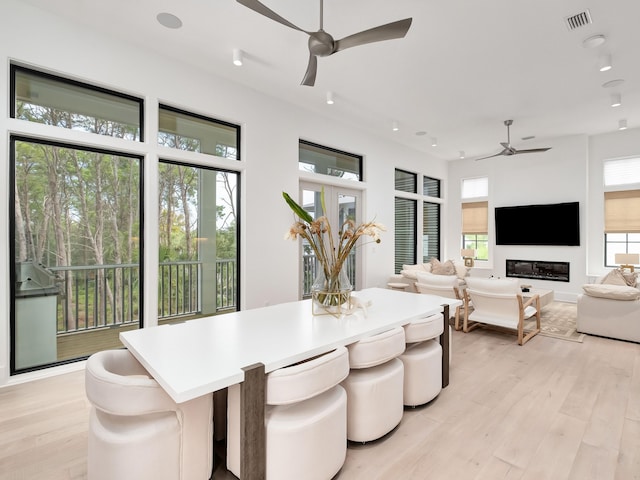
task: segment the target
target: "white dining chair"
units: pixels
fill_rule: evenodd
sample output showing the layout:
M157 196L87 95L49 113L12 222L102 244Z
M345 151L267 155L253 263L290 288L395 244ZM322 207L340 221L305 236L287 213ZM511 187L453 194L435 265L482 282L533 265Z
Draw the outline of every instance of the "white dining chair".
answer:
M407 346L405 351L399 358L404 366L404 372L403 397L404 405L413 407L425 404L434 399L442 391L442 348L438 340L444 329L444 320L442 314L434 314L416 320L404 326Z
M347 439L357 442L366 442L376 440L393 430L401 421L403 414L403 383L404 373L403 364L397 358L405 349L405 336L403 327L397 327L390 330L363 339L348 346L350 369L349 375L342 383L347 393Z
M339 384L349 373L348 349L341 346L331 352L300 363L276 370L266 375L266 408L265 419L266 441L266 480L328 480L333 478L343 465L346 457L347 441L346 435L347 397L345 391ZM234 385L228 388L227 439L227 469L240 478L240 385Z
M86 395L91 404L88 437L87 480L206 480L211 477L213 456L213 402L210 394L179 404L175 403L128 350L108 350L92 354L86 362L85 381Z

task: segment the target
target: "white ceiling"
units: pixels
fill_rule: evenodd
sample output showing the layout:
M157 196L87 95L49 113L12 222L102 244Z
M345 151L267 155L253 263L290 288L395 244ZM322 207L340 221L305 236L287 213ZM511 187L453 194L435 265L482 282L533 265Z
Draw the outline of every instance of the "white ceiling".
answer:
M345 121L382 136L451 161L463 150L468 159L498 153L507 136L503 120L514 119L510 137L515 148L535 148L558 136L616 131L619 119L626 118L630 127L640 127L640 27L640 0L325 0L324 29L336 39L402 18L413 17L413 23L405 38L358 46L319 60L315 87L300 86L308 62L307 35L275 22L231 0L23 0L37 7L65 16L123 39L192 64L200 68L328 116ZM319 25L319 0L263 0L265 5L304 30L315 31ZM589 10L593 23L573 30L567 28L565 18ZM160 11L177 15L184 24L179 30L162 27L155 18ZM596 49L583 48L583 39L598 34L606 35L607 41ZM608 72L597 71L598 56L610 52L615 66ZM234 47L245 51L245 66L235 68L231 61ZM621 93L623 105L614 109L609 106L611 92ZM601 86L607 81L623 78L622 86L612 89ZM336 103L329 107L325 102L326 92L333 91ZM390 130L394 119L400 126L398 133ZM431 147L431 137L438 139L438 147Z

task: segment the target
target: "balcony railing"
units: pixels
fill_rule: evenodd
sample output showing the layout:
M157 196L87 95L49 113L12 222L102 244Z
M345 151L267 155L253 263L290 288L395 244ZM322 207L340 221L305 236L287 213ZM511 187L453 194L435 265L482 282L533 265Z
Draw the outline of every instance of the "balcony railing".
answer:
M136 323L139 322L141 292L140 287L140 270L137 264L65 267L53 267L47 268L55 275L59 291L57 305L57 333L61 334ZM202 282L202 263L198 261L182 261L180 262L163 262L159 264L158 307L158 319L167 319L201 314ZM235 310L237 303L237 272L235 259L216 261L216 313Z
M61 334L129 324L139 323L141 293L140 286L140 270L138 264L121 264L117 265L63 267L48 267L55 276L59 291L57 306L57 333ZM169 319L202 314L202 262L198 261L160 262L159 267L158 302L158 319ZM221 259L216 262L216 313L235 310L237 306L237 267L235 259ZM314 255L303 255L303 294L305 298L311 296L311 287L315 279L317 262ZM350 255L346 264L347 272L351 282L355 285L355 255Z

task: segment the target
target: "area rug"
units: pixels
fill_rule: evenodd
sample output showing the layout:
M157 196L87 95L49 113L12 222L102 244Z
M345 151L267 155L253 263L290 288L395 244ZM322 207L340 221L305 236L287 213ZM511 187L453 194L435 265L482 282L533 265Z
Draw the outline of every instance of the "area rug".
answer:
M541 330L540 335L576 342L583 342L585 334L576 332L577 305L573 303L554 301L542 308L541 315ZM535 321L528 321L525 326L526 330Z

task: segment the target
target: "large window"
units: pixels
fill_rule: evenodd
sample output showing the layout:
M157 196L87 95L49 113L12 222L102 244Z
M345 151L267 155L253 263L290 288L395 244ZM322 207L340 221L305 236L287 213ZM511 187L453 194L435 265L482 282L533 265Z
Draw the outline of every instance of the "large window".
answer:
M239 173L162 161L160 165L159 203L159 288L158 317L163 324L186 319L238 310L238 220L237 216Z
M327 175L355 181L363 181L362 170L363 157L358 155L315 144L304 140L299 140L299 170L309 172Z
M441 204L439 200L441 193L441 184L440 180L399 169L395 169L395 176L395 256L394 260L395 272L399 273L405 264L415 264L420 257L423 262L428 262L431 257L440 258L441 252L440 230L441 218ZM418 185L423 186L418 193ZM422 215L417 215L420 210Z
M121 347L119 332L143 325L145 290L158 291L158 323L235 311L239 304L239 195L240 175L228 160L240 160L240 126L160 105L157 124L150 128L161 146L190 152L191 165L177 161L177 152L171 152L172 161L157 160L155 144L148 154L142 141L144 105L142 99L49 74L11 65L11 116L17 119L83 132L62 134L62 130L50 129L46 139L17 134L11 137L10 222L12 269L10 321L11 375L86 358L97 351ZM143 189L148 188L157 200L159 262L144 266ZM154 184L144 184L148 163ZM147 311L145 317L155 323L156 315ZM214 155L218 167L208 166ZM154 279L154 285L144 282L145 277Z
M240 173L213 168L161 160L159 167L159 284L158 315L160 322L165 323L238 310L239 305L239 225L238 218ZM158 143L170 148L208 154L235 160L240 160L240 128L236 125L162 105L159 112Z
M604 223L605 246L604 259L605 266L610 267L616 266L615 257L616 253L640 253L640 187L640 157L606 160L603 165L605 218Z
M142 257L141 188L142 159L110 151L90 150L63 144L13 137L11 152L15 190L13 194L12 251L13 263L12 314L12 371L17 372L88 356L98 350L119 346L118 332L125 328L138 328L141 318L141 261Z
M488 177L477 177L462 179L461 189L462 207L462 249L472 249L476 251L475 260L489 260L488 213Z
M12 274L10 319L11 339L11 374L18 373L84 358L97 351L122 346L117 334L124 329L139 328L143 317L143 280L142 271L143 227L142 223L143 173L142 156L115 151L105 136L140 143L143 139L143 101L128 95L18 66L11 65L11 118L94 134L91 147L47 139L13 136L10 143L11 179L10 201ZM102 149L92 145L105 143Z

